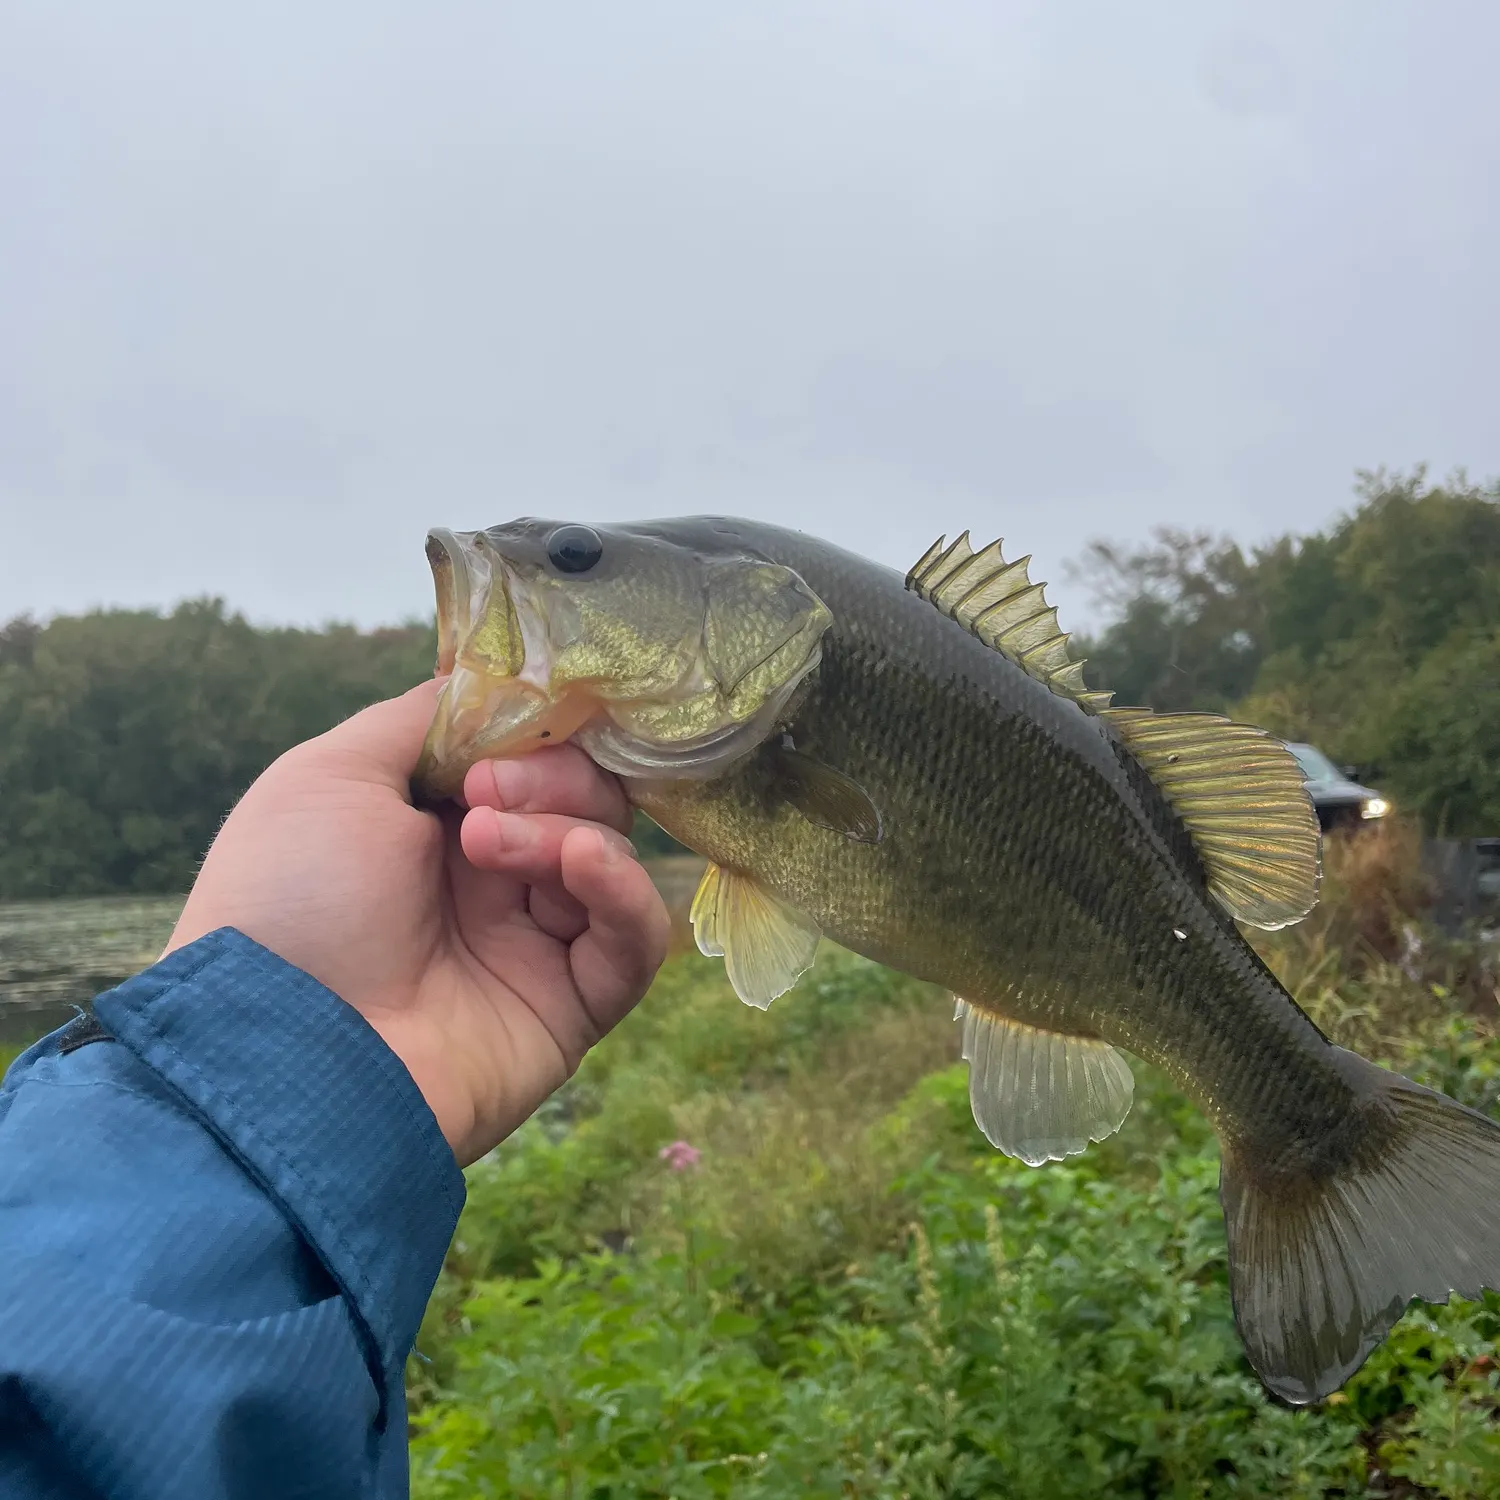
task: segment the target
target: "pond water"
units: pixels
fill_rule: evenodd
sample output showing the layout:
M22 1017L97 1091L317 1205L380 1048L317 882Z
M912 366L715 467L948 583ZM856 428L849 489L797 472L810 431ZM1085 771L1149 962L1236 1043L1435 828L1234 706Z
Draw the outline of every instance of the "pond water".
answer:
M0 1048L24 1045L54 1029L95 996L152 963L168 939L183 902L181 895L66 899L0 904ZM692 945L686 914L704 862L690 855L646 862L674 917L674 948Z
M0 903L0 1046L25 1044L67 1020L77 1006L86 1006L93 996L152 963L169 936L183 901L181 896L96 898Z

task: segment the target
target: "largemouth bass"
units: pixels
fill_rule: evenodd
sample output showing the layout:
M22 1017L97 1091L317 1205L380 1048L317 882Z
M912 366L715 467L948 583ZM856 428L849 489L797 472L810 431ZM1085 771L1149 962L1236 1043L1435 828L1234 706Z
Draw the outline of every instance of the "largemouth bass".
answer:
M935 544L906 577L822 541L750 521L698 518L596 528L527 518L477 533L431 533L445 687L413 789L428 801L455 794L473 762L571 738L623 781L633 802L711 863L692 907L698 946L723 958L738 996L764 1008L810 965L820 936L953 992L976 1122L994 1146L1031 1164L1066 1158L1119 1128L1131 1104L1132 1077L1121 1048L1160 1066L1209 1117L1218 1133L1233 1308L1249 1361L1270 1390L1292 1404L1324 1398L1357 1369L1414 1297L1435 1303L1500 1285L1500 1125L1330 1043L1255 955L1235 921L1273 928L1300 919L1317 899L1318 826L1293 757L1261 731L1213 716L1118 709L1088 688L1039 586L995 545Z

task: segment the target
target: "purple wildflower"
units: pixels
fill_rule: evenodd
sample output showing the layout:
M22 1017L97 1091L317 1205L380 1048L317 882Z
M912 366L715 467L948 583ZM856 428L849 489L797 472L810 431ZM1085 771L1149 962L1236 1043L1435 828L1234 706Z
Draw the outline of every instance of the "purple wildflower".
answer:
M677 1140L662 1148L658 1153L659 1159L666 1163L673 1172L680 1172L696 1166L701 1156L700 1150L683 1140Z

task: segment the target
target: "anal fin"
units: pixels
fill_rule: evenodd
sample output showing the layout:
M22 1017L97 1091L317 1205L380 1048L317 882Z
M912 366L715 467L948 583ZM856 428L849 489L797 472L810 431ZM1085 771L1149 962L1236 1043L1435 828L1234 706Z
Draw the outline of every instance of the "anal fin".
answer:
M1081 1153L1091 1141L1102 1140L1119 1129L1129 1111L1133 1093L1133 1075L1121 1054L1102 1040L1062 1034L1021 1023L957 999L955 1018L962 1021L962 1055L970 1064L970 1098L975 1120L988 1140L1002 1152L1034 1166Z
M815 923L746 873L709 864L694 898L690 913L697 946L705 956L723 956L730 983L742 1001L764 1011L777 996L785 993L812 964L822 932Z

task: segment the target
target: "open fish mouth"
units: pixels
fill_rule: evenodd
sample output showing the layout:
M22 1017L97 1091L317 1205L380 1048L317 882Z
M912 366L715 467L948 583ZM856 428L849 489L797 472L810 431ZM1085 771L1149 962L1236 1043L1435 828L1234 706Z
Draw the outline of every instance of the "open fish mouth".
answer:
M456 533L444 527L429 531L426 542L426 554L432 571L437 600L438 652L437 676L453 672L459 645L467 636L474 609L474 597L476 581L485 593L489 585L488 569L477 579L478 570L470 562L475 533Z
M458 794L469 767L481 758L518 748L532 748L569 735L596 707L591 703L579 717L580 702L554 702L536 670L527 675L527 645L509 568L480 532L457 532L438 527L428 533L426 550L436 593L438 637L437 675L448 675L413 778L414 799L427 805ZM569 725L562 722L571 713L575 716Z

